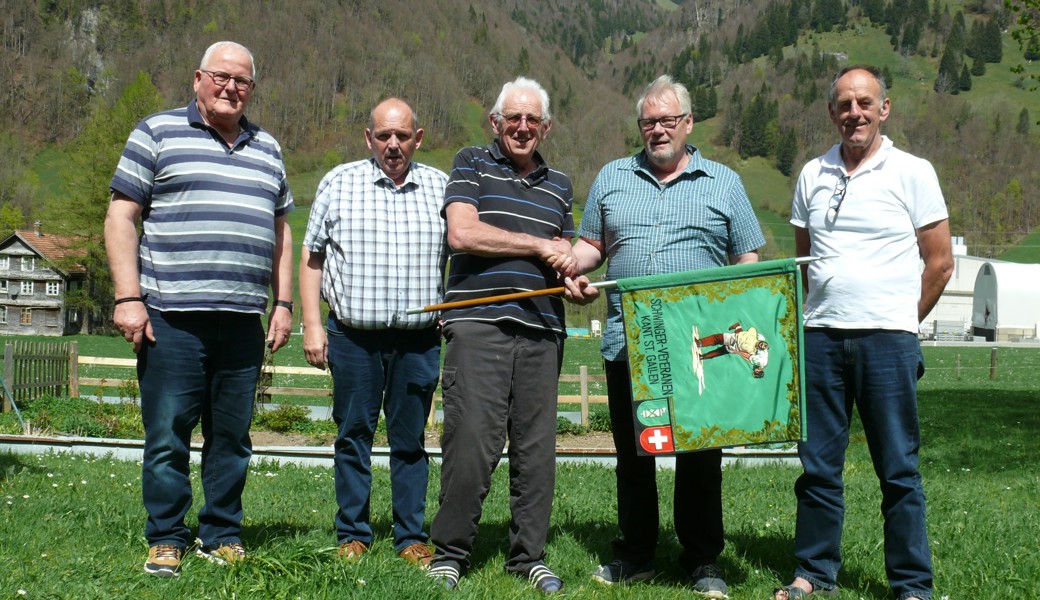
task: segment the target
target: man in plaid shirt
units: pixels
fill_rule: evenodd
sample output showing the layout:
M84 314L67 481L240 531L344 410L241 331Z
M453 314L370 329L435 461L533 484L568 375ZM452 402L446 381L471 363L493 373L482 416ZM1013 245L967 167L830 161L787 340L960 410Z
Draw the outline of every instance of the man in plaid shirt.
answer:
M435 304L442 300L442 272L446 260L445 225L440 213L447 176L441 171L410 160L424 137L411 107L399 98L388 98L374 107L365 136L373 157L335 167L320 182L309 218L299 273L306 360L314 366L331 370L334 388L333 417L339 429L335 443L335 487L339 509L335 518L340 557L354 562L369 550L374 536L370 524L371 448L380 410L384 412L389 440L395 550L404 558L424 568L431 561L424 524L429 459L424 446L424 426L438 381L440 344L436 313L406 315L407 307ZM326 300L330 312L323 328L320 299Z

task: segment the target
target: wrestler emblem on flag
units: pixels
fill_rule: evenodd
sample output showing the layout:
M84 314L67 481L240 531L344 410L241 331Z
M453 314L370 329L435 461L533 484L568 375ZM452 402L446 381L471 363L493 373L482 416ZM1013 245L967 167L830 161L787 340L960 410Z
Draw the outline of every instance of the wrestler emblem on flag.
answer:
M633 393L633 416L641 450L646 454L660 455L712 448L797 441L803 438L804 395L802 385L800 273L794 260L781 260L680 273L619 280Z

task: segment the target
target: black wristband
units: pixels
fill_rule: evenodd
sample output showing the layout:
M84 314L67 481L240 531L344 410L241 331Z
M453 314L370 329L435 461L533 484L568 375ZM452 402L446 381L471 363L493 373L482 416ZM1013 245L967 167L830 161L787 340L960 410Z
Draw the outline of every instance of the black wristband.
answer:
M144 297L139 296L137 297L126 297L114 300L113 305L117 305L130 302L143 302L145 301Z
M273 304L275 307L280 306L286 308L292 314L294 306L292 301L275 300Z

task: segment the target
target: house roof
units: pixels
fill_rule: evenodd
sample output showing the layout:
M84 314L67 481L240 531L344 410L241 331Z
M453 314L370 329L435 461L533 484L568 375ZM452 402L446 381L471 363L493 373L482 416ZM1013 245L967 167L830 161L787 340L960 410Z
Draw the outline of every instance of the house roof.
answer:
M35 230L16 230L0 243L0 247L7 246L16 237L24 244L53 265L62 265L61 270L71 274L78 274L85 273L86 269L78 262L69 264L68 260L82 257L86 254L79 244L82 238L46 233L39 233Z

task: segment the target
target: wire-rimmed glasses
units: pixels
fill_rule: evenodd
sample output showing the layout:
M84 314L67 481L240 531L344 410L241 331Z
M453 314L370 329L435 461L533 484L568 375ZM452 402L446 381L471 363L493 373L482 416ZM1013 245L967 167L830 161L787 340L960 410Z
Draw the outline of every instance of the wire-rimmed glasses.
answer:
M830 199L827 214L829 220L836 220L846 194L848 182L850 178L848 175L844 175L839 178L834 191Z

